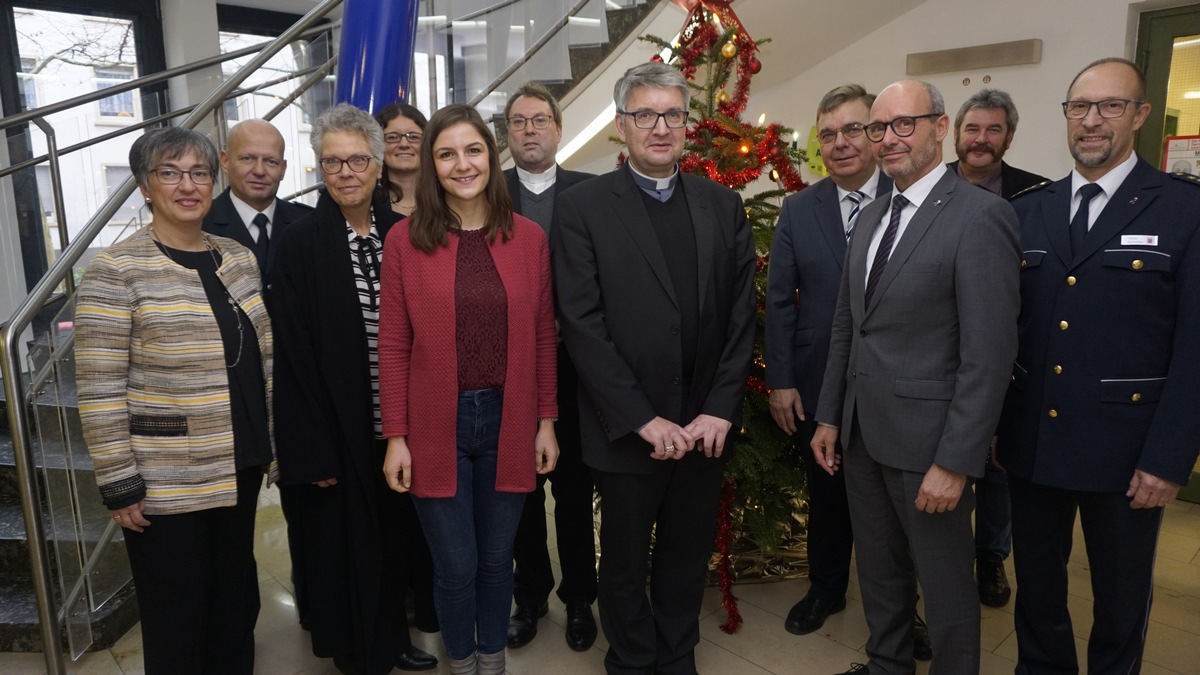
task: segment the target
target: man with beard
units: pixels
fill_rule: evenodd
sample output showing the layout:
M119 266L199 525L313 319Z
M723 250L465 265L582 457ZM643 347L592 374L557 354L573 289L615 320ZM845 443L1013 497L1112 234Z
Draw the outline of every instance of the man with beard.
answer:
M1018 112L1008 93L993 89L983 89L967 99L957 113L954 131L956 153L959 159L947 165L965 180L1002 197L1008 199L1035 185L1047 182L1045 178L1009 165L1003 158L1012 142L1018 122ZM1008 603L1012 592L1003 566L1011 551L1011 509L1004 472L989 459L985 467L984 477L975 484L976 501L975 532L977 586L981 603L993 607L1002 607Z
M1019 308L1019 254L1016 216L1007 202L958 178L942 162L941 147L949 126L940 92L932 84L904 79L879 93L865 131L883 171L894 180L893 189L868 205L859 216L846 257L833 324L830 352L816 415L819 424L811 444L816 459L830 475L844 467L862 599L870 634L866 647L869 664L853 664L848 673L911 673L914 669L912 635L917 578L921 582L933 652L931 675L978 673L980 658L980 610L972 574L974 550L970 516L975 502L967 479L981 476L1016 351L1016 325Z
M579 415L576 397L578 375L561 341L558 350L558 375L559 419L555 427L561 453L553 473L538 476L536 489L528 495L515 540L514 600L516 608L508 626L507 645L517 649L536 637L538 620L548 612L548 597L555 584L547 544L545 481L550 480L555 501L554 512L561 580L557 594L566 606L566 642L575 651L589 650L599 632L590 605L596 598L597 589L593 507L593 483L590 471L583 461L579 443ZM547 233L551 232L555 195L593 175L558 167L555 157L562 134L562 111L556 99L544 86L530 82L511 93L505 112L509 148L516 166L504 172L514 211L538 223Z
M831 89L820 102L816 119L822 160L830 177L785 199L775 231L770 258L766 316L766 378L772 415L778 425L805 448L817 429L815 414L829 349L830 334L847 245L862 208L892 188L892 180L879 171L865 128L875 96L856 83ZM807 543L810 589L790 610L784 624L787 631L802 636L820 629L827 617L845 609L853 540L845 482L842 473L829 475L811 458L805 464L809 510ZM919 661L932 658L926 626L915 616L914 655Z
M955 148L958 160L947 165L960 177L1006 199L1011 199L1023 190L1046 181L1044 177L1009 165L1003 158L1012 142L1018 122L1018 112L1010 96L1005 92L993 89L983 89L966 100L957 113L954 130Z
M1087 65L1070 84L1064 104L1068 145L1076 164L1070 175L1013 201L1021 226L1021 315L1018 353L999 431L997 460L1008 471L1017 585L1015 624L1018 641L1018 673L1078 673L1075 639L1067 606L1069 560L1077 511L1088 555L1094 604L1087 654L1088 673L1135 673L1140 670L1150 612L1156 544L1164 508L1188 479L1200 445L1200 285L1200 188L1189 174L1164 175L1133 152L1134 135L1151 113L1144 76L1134 62L1110 57Z

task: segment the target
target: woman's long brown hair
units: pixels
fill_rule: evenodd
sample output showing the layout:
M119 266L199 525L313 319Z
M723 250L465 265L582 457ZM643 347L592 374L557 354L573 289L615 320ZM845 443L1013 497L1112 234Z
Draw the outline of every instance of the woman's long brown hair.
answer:
M416 188L416 210L409 220L410 242L418 249L431 254L438 246L448 246L450 230L461 229L461 221L448 205L435 168L433 149L438 137L448 128L463 122L473 126L483 139L488 153L489 169L488 183L482 195L488 205L484 229L489 243L494 242L498 233L505 242L511 236L513 225L512 204L503 175L495 139L477 111L466 104L450 104L437 111L429 120L421 146L421 165Z

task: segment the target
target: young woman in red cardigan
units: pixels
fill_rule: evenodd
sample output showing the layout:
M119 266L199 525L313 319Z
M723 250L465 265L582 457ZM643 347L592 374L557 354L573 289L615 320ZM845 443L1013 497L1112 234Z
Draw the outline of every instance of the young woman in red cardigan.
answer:
M422 146L415 215L404 221L409 235L388 237L383 258L379 356L383 434L389 439L384 471L392 490L411 492L434 558L435 602L452 674L504 674L506 635L512 592L512 548L525 497L535 486L536 474L551 472L559 454L553 424L556 417L556 345L548 248L544 232L533 222L513 213L492 135L475 109L457 104L440 109L429 121Z

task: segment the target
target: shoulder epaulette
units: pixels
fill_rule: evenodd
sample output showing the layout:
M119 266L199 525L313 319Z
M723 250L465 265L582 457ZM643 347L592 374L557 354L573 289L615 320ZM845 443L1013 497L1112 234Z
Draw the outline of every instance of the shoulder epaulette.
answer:
M1051 184L1053 182L1049 180L1046 180L1030 186L1014 194L1010 199L1013 199L1040 189Z
M1178 180L1195 185L1200 185L1200 176L1186 172L1172 172L1167 174Z

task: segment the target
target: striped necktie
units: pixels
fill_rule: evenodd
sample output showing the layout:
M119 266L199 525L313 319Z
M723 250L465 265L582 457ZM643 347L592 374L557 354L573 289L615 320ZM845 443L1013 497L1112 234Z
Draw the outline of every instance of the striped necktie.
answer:
M845 235L848 242L853 232L858 214L861 207L862 199L867 195L860 191L851 191L846 195L846 199L852 203L852 207L849 215L847 219L847 223Z
M883 274L896 240L902 212L909 201L903 194L896 194L893 200L889 223L877 250L866 284L864 306L869 306L876 286Z

